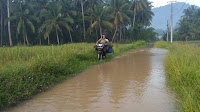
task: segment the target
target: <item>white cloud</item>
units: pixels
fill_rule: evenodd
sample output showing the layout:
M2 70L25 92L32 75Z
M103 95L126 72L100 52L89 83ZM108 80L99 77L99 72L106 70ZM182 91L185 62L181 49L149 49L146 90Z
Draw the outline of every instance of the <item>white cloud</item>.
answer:
M163 6L167 4L167 1L157 0L148 0L154 3L151 4L155 7L158 7Z
M148 0L154 3L151 4L155 7L158 7L163 6L168 4L170 4L166 2L170 1L172 0ZM195 5L200 6L200 0L176 0L176 2L185 2L190 4L191 5Z

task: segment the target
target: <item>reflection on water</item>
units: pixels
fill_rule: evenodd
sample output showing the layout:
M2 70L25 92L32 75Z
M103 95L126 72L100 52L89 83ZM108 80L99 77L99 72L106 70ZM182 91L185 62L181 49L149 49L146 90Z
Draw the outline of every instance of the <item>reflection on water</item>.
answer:
M70 79L46 92L36 96L35 98L9 110L7 112L73 112L136 112L174 112L173 106L174 102L167 94L169 94L166 89L165 82L165 72L163 66L163 61L167 52L166 50L156 49L143 49L139 50L133 51L113 60L110 62L92 67L92 68L71 79Z

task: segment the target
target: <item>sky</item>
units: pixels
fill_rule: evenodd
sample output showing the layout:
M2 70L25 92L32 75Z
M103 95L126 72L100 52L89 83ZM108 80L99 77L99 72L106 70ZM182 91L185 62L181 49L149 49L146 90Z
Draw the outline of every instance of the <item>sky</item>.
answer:
M172 1L181 2L185 2L190 4L191 5L195 5L200 7L200 0L148 0L154 3L151 4L155 7L154 8L162 6L169 4L168 1Z

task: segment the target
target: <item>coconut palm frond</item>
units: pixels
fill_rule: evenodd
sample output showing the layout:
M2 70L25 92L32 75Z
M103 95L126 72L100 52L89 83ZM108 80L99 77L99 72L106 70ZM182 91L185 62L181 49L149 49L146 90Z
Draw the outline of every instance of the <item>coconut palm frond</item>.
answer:
M98 21L96 21L89 27L94 28L97 24L98 26Z
M114 26L111 22L107 21L102 21L103 26L104 26L111 31L113 30Z
M94 28L98 25L98 21L96 21L87 29L87 33L88 32Z
M91 21L91 16L84 16L84 19L87 21Z
M118 17L116 16L114 20L114 24L117 25L118 25Z
M121 23L125 23L124 22L123 18L122 13L118 12L119 19Z
M46 32L50 33L51 32L53 28L53 24L50 24L46 26Z
M34 34L35 32L35 28L33 24L30 20L26 19L26 22L30 27L33 32Z
M129 22L130 23L131 22L131 18L125 14L122 13L123 18Z
M122 10L130 5L127 3L123 5L120 7L120 10Z
M72 24L74 23L74 19L73 18L67 17L68 18L64 18L63 20L68 23L68 22Z
M22 23L22 19L20 17L20 21L18 23L17 30L17 34L21 33L20 32L21 27Z
M56 23L54 27L61 32L62 32L62 31L59 25L57 24Z
M46 40L49 35L49 32L45 32L44 35L44 39Z
M75 11L70 11L70 13L74 16L78 15L77 14L77 12Z
M73 31L73 30L68 24L68 23L61 21L59 21L58 24L63 26L69 31Z

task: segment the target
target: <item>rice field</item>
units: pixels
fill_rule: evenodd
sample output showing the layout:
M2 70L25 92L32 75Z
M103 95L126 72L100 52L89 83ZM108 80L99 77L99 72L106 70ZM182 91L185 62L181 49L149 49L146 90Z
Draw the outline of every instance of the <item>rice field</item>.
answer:
M54 45L50 46L35 46L29 47L25 46L5 47L0 47L0 106L0 110L4 109L10 106L15 105L20 102L24 100L29 99L33 96L38 93L46 90L50 88L54 85L70 77L74 76L78 73L86 69L90 66L95 64L99 64L108 61L114 57L120 55L126 51L147 45L146 41L139 41L134 43L128 44L114 44L114 53L108 54L106 59L103 61L99 61L97 58L97 54L94 49L94 43L78 43L62 45L58 46Z

